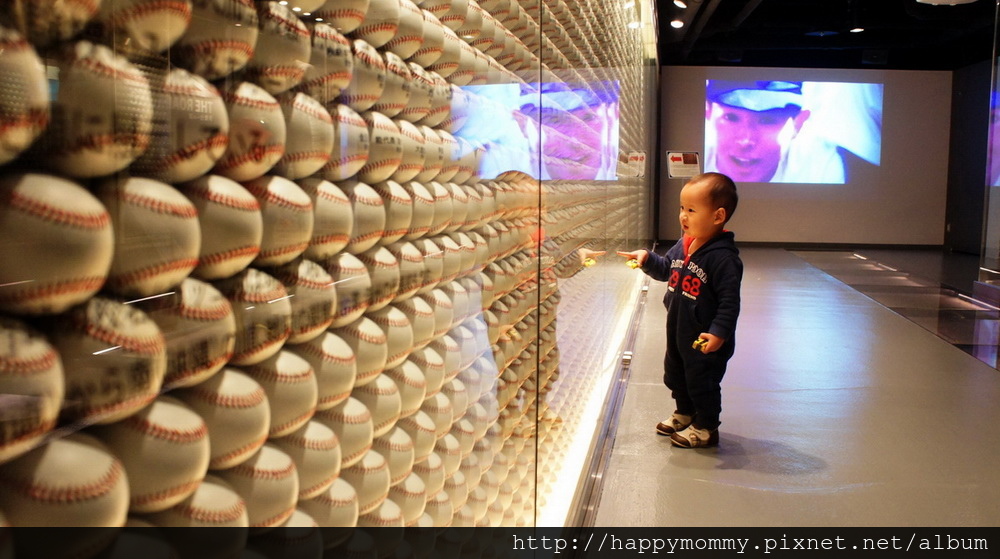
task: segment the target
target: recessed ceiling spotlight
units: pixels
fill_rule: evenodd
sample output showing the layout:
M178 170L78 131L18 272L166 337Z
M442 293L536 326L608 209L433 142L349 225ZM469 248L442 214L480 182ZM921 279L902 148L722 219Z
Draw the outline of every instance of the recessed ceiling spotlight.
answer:
M679 19L675 19L670 22L671 27L678 29L682 28L684 26L684 22L683 21Z
M864 28L862 27L855 27L849 30L852 33L859 33L864 31Z
M685 9L687 8L687 3L683 0L673 0L674 5L678 7L678 8Z
M916 0L917 2L926 4L937 5L954 5L971 3L977 0Z

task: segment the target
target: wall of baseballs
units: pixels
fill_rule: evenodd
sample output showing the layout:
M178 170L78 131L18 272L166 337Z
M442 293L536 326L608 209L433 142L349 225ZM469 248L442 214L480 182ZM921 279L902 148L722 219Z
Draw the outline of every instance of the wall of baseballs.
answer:
M609 287L620 263L584 261L587 252L639 246L649 238L650 187L623 154L648 149L652 94L638 37L618 5L598 0L325 0L12 0L0 6L0 519L13 526L304 526L532 526L554 490L586 400L598 389L590 372L604 361L595 355L622 342L595 324L614 322L602 300L626 309L635 290ZM621 125L617 180L593 181L572 174L592 164L592 155L552 123L568 119L586 127L586 116L556 107L516 111L510 123L471 85L506 84L528 96L542 89L602 88L617 81ZM534 130L536 155L518 165L546 165L552 180L483 168L483 154L502 147L468 132L490 122ZM324 547L365 548L363 533L322 531Z

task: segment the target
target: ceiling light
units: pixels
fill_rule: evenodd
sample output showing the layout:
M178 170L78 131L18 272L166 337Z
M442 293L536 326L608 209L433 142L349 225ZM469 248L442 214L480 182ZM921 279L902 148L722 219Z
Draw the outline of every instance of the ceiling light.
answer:
M917 2L926 4L937 5L954 5L971 3L977 0L916 0Z
M683 0L673 0L674 5L678 7L678 8L685 9L687 8L687 3Z
M678 29L682 28L684 26L684 22L679 19L675 19L670 22L671 27Z
M849 30L852 33L859 33L864 31L864 28L862 27L855 27Z

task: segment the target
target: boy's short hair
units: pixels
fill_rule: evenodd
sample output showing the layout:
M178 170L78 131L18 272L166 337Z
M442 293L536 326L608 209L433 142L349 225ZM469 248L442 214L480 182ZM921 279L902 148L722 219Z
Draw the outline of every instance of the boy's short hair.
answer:
M708 172L696 176L690 179L689 183L697 183L706 182L710 184L709 194L713 207L725 209L727 223L735 212L738 203L738 195L736 186L733 180L725 174L714 172Z

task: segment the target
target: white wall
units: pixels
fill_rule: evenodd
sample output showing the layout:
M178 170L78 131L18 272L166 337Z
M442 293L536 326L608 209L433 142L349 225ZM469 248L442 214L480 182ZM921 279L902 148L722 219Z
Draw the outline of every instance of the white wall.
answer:
M663 67L661 78L662 106L660 223L657 231L660 239L677 239L681 233L676 219L679 193L685 180L667 178L666 151L704 151L705 79L740 80L788 80L884 83L884 93L881 165L872 176L843 185L738 183L740 198L738 210L727 227L736 233L738 241L765 242L939 245L943 243L947 184L952 73L946 72L861 70L697 67Z

